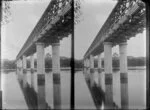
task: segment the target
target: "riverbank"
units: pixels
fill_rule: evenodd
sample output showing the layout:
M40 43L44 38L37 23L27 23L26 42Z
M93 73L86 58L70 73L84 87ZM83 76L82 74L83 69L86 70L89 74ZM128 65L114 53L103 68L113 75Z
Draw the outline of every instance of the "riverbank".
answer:
M145 70L146 68L146 66L136 66L132 67L128 67L128 70ZM1 72L5 72L6 73L16 71L16 69L1 69ZM69 67L64 67L66 68L61 68L61 71L65 71L70 70L72 69ZM82 68L75 68L75 71L81 71L84 69ZM45 68L46 73L48 70L48 72L53 70L51 69L53 68ZM118 70L121 68L117 67L113 67L113 70ZM27 68L28 72L30 69L31 68ZM98 68L95 68L96 71ZM104 71L104 68L101 69ZM36 67L35 70L36 72Z

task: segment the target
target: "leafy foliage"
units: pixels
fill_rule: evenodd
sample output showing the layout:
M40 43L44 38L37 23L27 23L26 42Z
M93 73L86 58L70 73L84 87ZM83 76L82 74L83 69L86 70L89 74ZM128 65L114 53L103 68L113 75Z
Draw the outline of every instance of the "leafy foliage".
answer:
M1 20L1 24L6 24L10 22L10 18L11 14L10 9L10 1L12 0L4 0L2 1L1 2L1 7L2 5L1 10L2 10L1 13L2 19Z
M81 7L81 2L84 0L75 0L74 5L74 23L77 24L82 20L80 18L82 14Z

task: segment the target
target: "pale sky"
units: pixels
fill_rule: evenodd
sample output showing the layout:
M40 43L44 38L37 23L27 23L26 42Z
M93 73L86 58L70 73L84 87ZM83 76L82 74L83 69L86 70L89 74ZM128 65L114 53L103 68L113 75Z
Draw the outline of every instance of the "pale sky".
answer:
M32 31L34 27L48 5L50 1L51 0L36 0L39 2L35 2L35 0L31 1L32 0L28 1L16 1L11 3L11 19L10 23L7 24L2 26L2 59L15 59L20 50L28 37ZM111 11L117 2L113 0L83 0L82 5L82 7L81 12L82 10L81 22L75 26L75 58L80 59L82 59L85 53L89 47L96 36L101 27L106 20ZM146 40L145 34L142 33L133 38L128 41L128 55L133 56L145 56L145 38ZM70 48L71 44L70 37L68 37L63 39L60 43L61 43L60 50L60 55L63 56L70 57L70 52L71 54ZM48 51L51 55L51 46L45 49L45 55ZM118 52L118 47L114 47L112 52Z

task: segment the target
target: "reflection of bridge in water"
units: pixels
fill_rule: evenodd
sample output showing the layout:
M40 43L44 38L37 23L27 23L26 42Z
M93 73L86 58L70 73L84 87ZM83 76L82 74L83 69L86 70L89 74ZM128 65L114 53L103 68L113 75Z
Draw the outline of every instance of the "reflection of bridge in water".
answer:
M144 29L146 26L146 18L145 5L142 1L138 0L134 0L130 1L124 0L125 1L119 0L121 1L118 1L115 7L98 33L96 37L87 51L84 56L84 72L86 77L89 81L88 83L91 88L92 93L94 91L98 91L99 90L95 83L94 78L94 56L98 56L98 70L99 76L102 72L101 61L101 54L104 50L104 62L105 82L105 98L102 98L104 103L104 108L113 109L117 107L113 100L113 84L112 73L112 47L119 44L120 60L120 68L121 96L121 108L123 109L127 109L129 108L128 95L128 82L127 53L127 40L133 37L139 33L142 33ZM95 101L97 102L97 105L101 106L101 101L98 101L98 97L93 96ZM99 77L99 80L101 80L101 77Z
M120 77L121 85L121 104L122 108L128 108L128 86L127 63L127 40L132 37L141 32L142 32L145 26L145 8L144 3L136 0L130 1L122 1L118 1L118 2L110 15L97 35L95 39L84 56L84 73L87 84L93 98L93 100L97 108L101 108L103 102L106 108L117 108L117 105L113 102L112 81L112 58L111 54L112 50L111 50L113 46L119 44L120 54L120 71L121 79ZM52 46L52 61L53 83L53 91L54 109L61 109L61 101L60 66L59 45L60 47L59 41L66 37L73 32L72 25L73 21L71 13L71 6L72 0L51 0L51 1L41 18L35 27L25 43L16 58L17 62L17 75L26 100L29 108L36 108L41 109L46 108L50 109L45 99L45 71L44 52L44 48L50 45ZM104 56L105 88L105 94L100 87L100 83L98 86L95 82L93 78L94 74L94 56L98 55L98 71L100 75L102 71L101 66L101 54L104 50ZM34 87L34 61L34 55L37 51L37 88L38 88L37 92L33 89ZM31 88L27 83L27 57L30 57L31 79Z

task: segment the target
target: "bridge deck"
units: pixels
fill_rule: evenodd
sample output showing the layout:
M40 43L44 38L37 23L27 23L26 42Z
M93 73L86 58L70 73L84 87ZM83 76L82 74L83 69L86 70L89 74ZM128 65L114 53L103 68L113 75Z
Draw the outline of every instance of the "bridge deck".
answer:
M145 20L146 22L145 9L145 4L142 2L136 0L130 1L124 1L120 0L116 5L107 19L98 33L96 37L88 49L84 56L84 58L89 57L90 54L95 55L96 55L104 51L103 43L104 41L108 41L113 42L113 46L114 46L118 43L128 39L135 36L137 34L143 32L144 29L146 25Z

